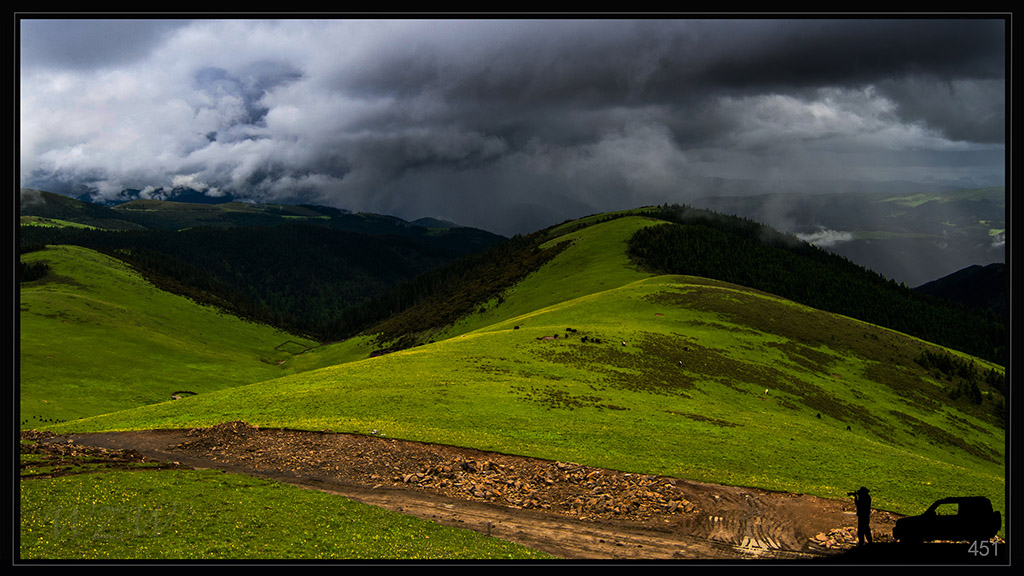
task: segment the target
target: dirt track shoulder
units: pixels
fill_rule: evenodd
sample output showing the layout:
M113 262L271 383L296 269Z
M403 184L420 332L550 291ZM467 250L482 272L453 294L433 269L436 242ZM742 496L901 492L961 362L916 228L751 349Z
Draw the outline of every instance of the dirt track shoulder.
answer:
M510 540L568 559L673 560L821 559L851 547L855 522L852 502L687 481L493 453L379 437L255 428L239 421L209 428L70 435L54 438L50 442L133 451L157 461L250 474L342 495L351 499ZM887 533L896 517L877 511L872 524L879 535Z

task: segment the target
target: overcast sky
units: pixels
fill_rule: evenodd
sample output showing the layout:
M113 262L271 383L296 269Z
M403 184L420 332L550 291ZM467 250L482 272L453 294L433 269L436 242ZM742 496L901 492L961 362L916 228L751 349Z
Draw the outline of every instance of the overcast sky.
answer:
M739 190L733 182L754 181L773 191L833 180L873 183L891 181L970 187L1005 185L1005 21L997 19L865 19L447 20L59 20L20 18L20 185L63 193L91 188L100 199L130 188L149 190L184 185L215 195L226 193L263 201L300 201L411 218L433 216L506 234L528 232L572 217Z

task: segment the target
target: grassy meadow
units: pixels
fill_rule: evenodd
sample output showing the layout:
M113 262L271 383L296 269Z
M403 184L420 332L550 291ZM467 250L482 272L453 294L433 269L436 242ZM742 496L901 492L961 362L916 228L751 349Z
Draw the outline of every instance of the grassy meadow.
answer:
M551 231L552 241L574 240L569 248L494 301L421 346L371 358L368 338L323 346L202 309L147 290L141 280L110 262L83 264L100 257L66 248L25 256L53 258L56 277L22 288L22 414L55 414L68 421L46 426L57 432L193 427L238 420L259 426L360 433L462 446L636 472L839 498L861 486L871 487L875 507L915 515L936 499L955 494L983 494L1004 511L1005 433L983 411L947 400L942 378L914 361L934 345L882 328L737 286L690 276L654 276L631 267L624 250L632 232L657 223L637 214L581 227L573 222ZM171 389L191 389L199 393L170 401ZM22 482L22 509L37 501ZM311 350L279 350L288 340ZM87 294L107 294L99 303L87 303ZM191 476L166 481L189 484ZM995 368L974 358L979 369Z
M545 554L475 532L451 528L329 494L247 476L211 470L161 471L140 467L134 470L100 470L85 474L21 481L21 508L20 557L25 560L69 559L82 560L263 560L267 559L430 560L496 559L506 560L545 559ZM42 471L29 467L22 474Z
M291 372L297 356L318 343L262 325L244 321L207 306L199 306L185 298L157 290L134 271L112 258L76 246L59 246L23 255L23 262L46 261L52 272L45 278L20 287L20 417L23 427L33 427L166 401L176 392L200 393L274 378Z

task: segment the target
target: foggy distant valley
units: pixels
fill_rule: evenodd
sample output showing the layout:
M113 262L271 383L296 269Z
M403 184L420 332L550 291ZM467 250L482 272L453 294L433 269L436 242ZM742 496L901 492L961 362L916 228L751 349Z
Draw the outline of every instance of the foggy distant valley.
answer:
M1005 262L1006 211L1004 187L975 190L907 193L869 193L797 194L786 193L723 197L707 197L694 200L693 205L758 221L840 255L911 287L916 287L970 266Z

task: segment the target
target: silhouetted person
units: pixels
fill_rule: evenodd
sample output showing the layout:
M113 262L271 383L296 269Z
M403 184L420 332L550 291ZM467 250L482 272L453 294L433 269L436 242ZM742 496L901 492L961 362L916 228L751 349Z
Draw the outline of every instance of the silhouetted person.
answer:
M871 498L869 494L869 490L865 487L861 487L858 491L849 493L854 497L856 512L858 519L858 544L871 544L872 540L870 528Z

